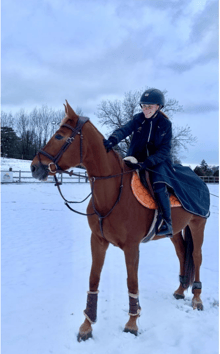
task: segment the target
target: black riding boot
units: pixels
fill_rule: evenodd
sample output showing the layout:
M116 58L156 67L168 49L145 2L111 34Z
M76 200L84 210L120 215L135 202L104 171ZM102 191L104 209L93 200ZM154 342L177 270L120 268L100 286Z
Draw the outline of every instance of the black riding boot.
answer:
M162 225L159 230L156 234L158 236L163 236L172 237L173 235L172 223L171 216L171 209L170 205L169 194L165 185L164 184L164 188L157 190L154 191L156 202L157 202L159 211L162 215L163 221Z

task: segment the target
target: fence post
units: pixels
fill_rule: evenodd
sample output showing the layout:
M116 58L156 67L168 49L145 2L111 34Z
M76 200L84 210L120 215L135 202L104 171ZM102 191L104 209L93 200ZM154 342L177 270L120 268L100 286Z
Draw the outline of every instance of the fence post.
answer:
M61 172L61 184L63 184L63 174Z
M19 170L19 183L21 183L21 170Z

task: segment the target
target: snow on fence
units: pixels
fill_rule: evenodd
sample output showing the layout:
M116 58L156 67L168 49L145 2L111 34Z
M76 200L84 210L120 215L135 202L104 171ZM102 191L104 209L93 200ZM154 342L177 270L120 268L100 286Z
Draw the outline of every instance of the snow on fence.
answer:
M31 171L20 171L22 170L17 171L13 170L12 172L11 168L9 171L1 171L1 183L12 183L10 182L19 183L42 183L42 181L40 181L32 177L32 175ZM77 173L77 176L73 176L69 177L68 175L62 175L58 174L57 176L58 180L62 183L87 183L88 181L88 176L86 171L81 173ZM54 183L54 179L53 176L49 176L46 182L44 183Z

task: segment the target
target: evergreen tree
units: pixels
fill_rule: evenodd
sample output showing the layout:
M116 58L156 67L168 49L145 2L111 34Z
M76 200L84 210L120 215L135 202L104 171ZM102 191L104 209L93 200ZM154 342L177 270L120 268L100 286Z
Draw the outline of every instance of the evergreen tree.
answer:
M202 166L196 166L194 170L195 173L199 176L205 176L205 174L202 168L200 167Z
M201 168L205 176L209 176L213 175L213 173L212 169L208 166L207 162L203 159L200 166L201 166Z
M219 177L219 169L215 170L216 171L212 174L214 175L212 176Z
M16 158L20 158L21 157L20 152L21 143L21 139L19 138L11 127L9 127L5 126L1 128L1 156L6 157Z

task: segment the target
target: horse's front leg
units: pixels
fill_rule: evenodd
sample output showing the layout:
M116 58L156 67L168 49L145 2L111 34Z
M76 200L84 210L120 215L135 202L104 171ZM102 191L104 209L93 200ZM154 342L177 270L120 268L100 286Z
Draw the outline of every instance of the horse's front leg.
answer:
M89 289L87 297L87 301L86 308L84 312L85 317L86 317L84 322L80 327L79 332L77 337L78 341L86 340L92 337L92 324L96 322L97 312L98 290L101 272L104 262L106 251L108 247L109 243L105 239L101 239L93 234L92 233L91 240L92 262L91 272L90 273Z
M129 332L135 335L138 335L138 327L136 323L137 320L140 315L141 308L139 303L138 280L138 276L139 254L139 245L130 245L130 247L124 249L125 258L127 270L127 283L129 295L129 313L130 317L128 322L126 324L124 330L124 332Z

